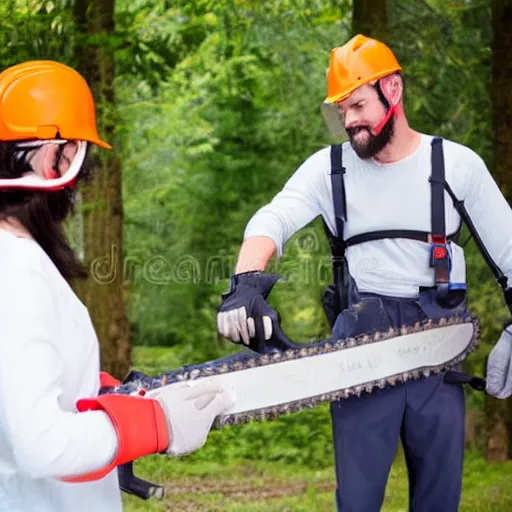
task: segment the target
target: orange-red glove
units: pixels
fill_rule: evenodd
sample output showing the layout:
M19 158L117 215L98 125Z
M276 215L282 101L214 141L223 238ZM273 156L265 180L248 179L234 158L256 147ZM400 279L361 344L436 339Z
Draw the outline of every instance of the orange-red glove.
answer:
M235 398L233 390L226 390L206 380L202 382L186 382L160 388L157 398L145 398L137 396L106 394L95 398L78 400L77 411L102 410L109 416L115 428L118 439L118 451L113 461L105 468L85 475L62 479L68 482L84 482L102 478L117 466L137 459L147 455L165 452L169 455L184 455L200 448L206 441L209 432L216 417L226 411L234 404Z
M162 408L159 402L152 399L123 395L106 394L96 398L78 400L77 405L78 412L84 412L90 410L102 410L108 414L116 430L118 438L118 450L115 458L107 467L89 474L77 477L66 478L62 480L69 482L83 482L95 480L102 478L119 465L132 461L144 456L161 452L165 452L169 445L169 435L167 422Z

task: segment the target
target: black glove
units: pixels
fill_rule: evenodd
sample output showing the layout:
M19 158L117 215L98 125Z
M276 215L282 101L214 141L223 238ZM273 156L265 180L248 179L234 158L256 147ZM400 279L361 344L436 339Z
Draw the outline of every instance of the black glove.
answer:
M223 301L218 311L217 320L218 332L228 339L236 343L243 343L253 350L259 352L265 352L265 343L272 335L274 322L279 322L278 313L266 303L266 299L275 284L282 276L255 271L232 275L229 291L222 294Z

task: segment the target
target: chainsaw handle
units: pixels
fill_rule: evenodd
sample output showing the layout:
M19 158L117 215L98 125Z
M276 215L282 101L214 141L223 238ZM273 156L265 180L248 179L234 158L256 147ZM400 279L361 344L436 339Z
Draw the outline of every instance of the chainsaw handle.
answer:
M158 485L139 478L134 475L133 466L133 462L129 462L118 466L118 474L119 486L121 490L129 494L131 494L145 500L152 498L158 499L162 499L164 495L164 488Z
M448 370L445 374L443 379L445 383L454 384L469 384L474 390L479 391L486 391L486 379L484 378L478 377L461 372L453 370Z
M265 347L271 348L275 348L279 350L283 351L291 349L296 349L301 347L301 345L294 342L289 339L284 332L281 327L279 320L272 320L272 334L269 340L265 340Z

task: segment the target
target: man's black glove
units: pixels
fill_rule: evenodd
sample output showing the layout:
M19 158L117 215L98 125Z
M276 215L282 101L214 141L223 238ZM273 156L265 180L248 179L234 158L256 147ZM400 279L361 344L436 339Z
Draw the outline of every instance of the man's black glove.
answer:
M266 299L276 282L281 278L277 275L269 274L258 271L252 271L235 275L231 277L230 289L222 295L223 301L218 311L217 320L218 333L236 343L243 343L258 352L265 352L265 342L272 336L273 322L279 322L278 313L267 304Z

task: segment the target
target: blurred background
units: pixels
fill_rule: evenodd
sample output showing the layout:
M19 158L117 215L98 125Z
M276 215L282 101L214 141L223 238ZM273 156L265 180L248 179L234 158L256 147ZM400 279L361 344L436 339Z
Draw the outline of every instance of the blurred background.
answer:
M312 153L333 142L320 115L320 105L326 93L326 70L331 49L344 43L357 32L388 42L404 68L406 83L406 113L413 128L466 144L483 157L509 201L512 195L512 30L512 0L353 0L1 0L0 5L0 69L30 59L53 59L73 66L86 77L96 96L101 135L114 146L114 152L93 152L90 164L95 171L93 181L80 192L76 216L68 224L69 233L92 277L75 287L89 308L100 339L103 368L121 378L133 367L152 373L215 358L238 349L216 335L216 310L234 267L244 228L251 215L277 193L300 163ZM215 431L204 449L182 460L149 457L136 465L138 473L167 484L168 497L164 502L146 504L127 497L127 510L335 510L329 409L325 406L272 421ZM512 510L511 401L498 401L467 391L467 455L462 510ZM330 332L319 299L330 278L329 250L318 219L288 242L284 257L271 267L287 278L271 294L271 302L281 314L285 330L293 340L326 338ZM483 320L483 345L467 362L467 370L483 376L485 360L508 316L498 287L471 240L466 245L471 310ZM392 472L384 511L407 510L406 470L399 450Z

